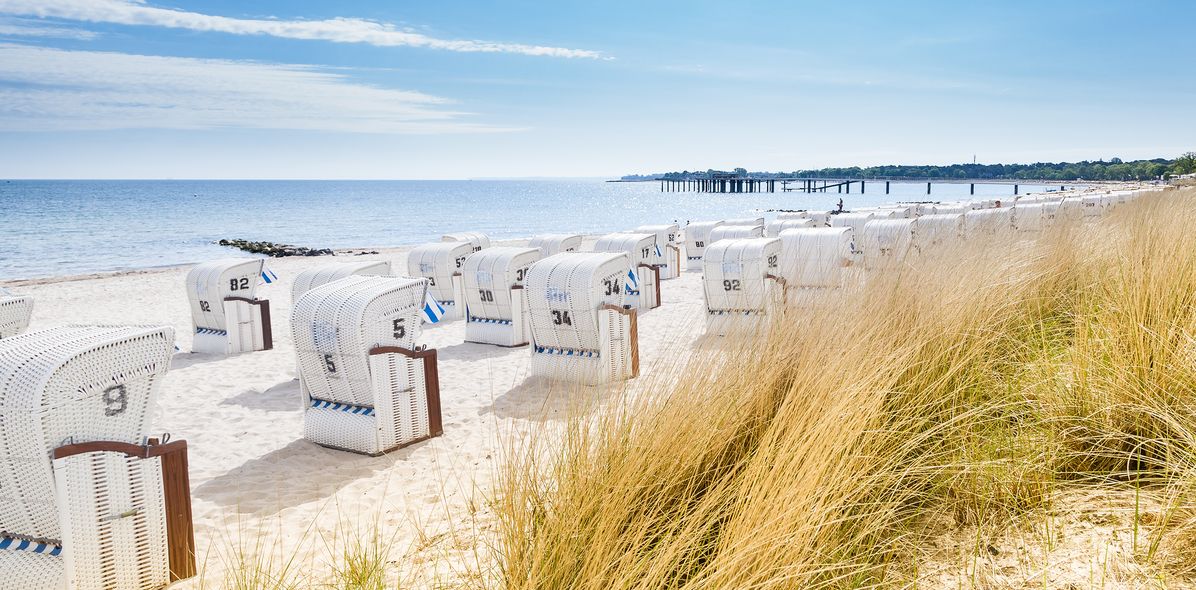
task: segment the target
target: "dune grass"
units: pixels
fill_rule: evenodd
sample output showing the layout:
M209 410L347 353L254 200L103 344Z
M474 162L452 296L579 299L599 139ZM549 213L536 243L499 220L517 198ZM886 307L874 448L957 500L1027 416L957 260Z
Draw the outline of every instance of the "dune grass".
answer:
M1179 579L1196 571L1196 238L1195 190L1173 191L1120 207L1096 223L1057 224L1033 241L1005 234L978 239L918 257L892 272L871 273L865 287L816 299L778 319L768 332L696 358L671 384L647 395L617 400L612 409L577 416L561 433L521 451L505 463L493 501L499 524L493 585L509 589L734 588L838 588L905 587L918 582L917 557L943 526L937 515L949 515L952 525L999 531L1025 515L1068 509L1055 503L1062 491L1089 488L1148 493L1167 506L1134 551L1143 568ZM978 536L974 555L987 549Z

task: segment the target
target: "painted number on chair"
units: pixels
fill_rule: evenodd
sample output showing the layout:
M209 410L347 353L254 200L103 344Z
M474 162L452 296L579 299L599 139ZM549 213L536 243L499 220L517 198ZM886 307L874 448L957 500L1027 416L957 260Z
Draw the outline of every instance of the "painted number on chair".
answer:
M767 263L769 268L776 268L778 261L778 256L774 254L767 257Z
M644 248L642 249L641 250L641 257L645 259L649 257L651 250L650 248Z
M695 247L698 248L704 248L704 241L695 241Z
M393 320L392 324L393 334L394 339L401 339L405 337L406 333L406 329L404 323L404 318L398 318Z
M117 416L124 413L127 409L128 405L128 394L126 386L122 384L114 386L104 390L101 397L105 407L105 416L110 417Z
M199 303L201 311L206 312L210 312L211 308L209 303L210 302L201 300Z
M327 371L330 373L336 373L337 369L332 354L326 354L323 356Z
M482 302L494 302L494 296L492 290L479 289L479 296Z
M609 296L617 294L620 292L620 286L619 281L616 277L615 279L605 279L603 282L605 296Z
M553 323L556 325L573 325L569 311L552 310Z
M455 259L456 268L460 269L463 265L463 264L466 259L466 257L459 257Z
M741 281L738 279L730 279L728 280L723 280L724 291L741 291Z
M520 283L524 280L527 268L521 268L516 271L516 283Z
M250 283L249 278L243 277L241 278L236 278L230 279L230 287L229 287L231 291L244 290L248 290L250 287Z

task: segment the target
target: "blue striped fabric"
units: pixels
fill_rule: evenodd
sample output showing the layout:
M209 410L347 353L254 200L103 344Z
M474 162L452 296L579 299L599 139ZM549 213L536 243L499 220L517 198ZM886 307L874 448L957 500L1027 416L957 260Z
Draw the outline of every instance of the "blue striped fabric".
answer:
M53 556L57 556L61 553L62 547L58 545L21 539L15 539L10 537L0 536L0 550L25 551L48 554Z
M492 319L486 318L481 318L473 316L470 316L468 320L470 322L480 323L497 324L501 324L508 325L513 324L511 320Z
M565 356L575 356L589 358L595 358L600 356L598 351L567 349L537 346L534 351L539 354L543 354Z
M346 412L357 415L370 416L374 415L374 409L371 407L347 404L312 398L310 407L320 409L327 409Z
M759 310L708 310L708 315L744 315L746 316L762 314L763 312Z
M197 326L195 333L198 334L208 334L223 335L227 335L227 331L223 330L219 330L206 328L198 328Z

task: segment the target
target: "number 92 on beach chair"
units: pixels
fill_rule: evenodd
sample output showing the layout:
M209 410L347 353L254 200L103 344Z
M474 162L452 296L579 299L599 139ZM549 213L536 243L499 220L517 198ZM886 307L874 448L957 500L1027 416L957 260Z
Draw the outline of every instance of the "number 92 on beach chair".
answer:
M200 353L231 354L271 349L273 345L269 301L256 299L255 292L259 281L263 276L264 259L232 258L201 263L192 268L187 275L186 282L191 306L194 329L192 351Z
M89 327L71 326L33 332L0 341L0 418L4 437L0 444L0 587L28 589L155 589L196 574L185 442L146 436L159 380L167 372L173 352L174 334L170 327Z
M425 279L351 276L314 288L300 297L292 312L292 330L298 361L301 393L304 401L304 437L318 445L371 455L376 455L442 434L436 352L416 346L427 283Z
M528 344L527 315L527 303L523 284L528 268L542 257L538 248L494 247L474 253L467 258L462 271L462 279L466 305L466 320L465 341L511 347Z
M765 322L784 301L784 279L779 276L779 266L781 251L781 240L777 238L742 238L720 240L705 249L703 278L707 317L707 331L721 335L732 333L749 334L766 327Z
M627 279L629 261L627 253L561 253L532 264L525 281L532 337L530 374L589 385L593 385L632 378L638 375L638 346L636 310L624 307L624 284Z

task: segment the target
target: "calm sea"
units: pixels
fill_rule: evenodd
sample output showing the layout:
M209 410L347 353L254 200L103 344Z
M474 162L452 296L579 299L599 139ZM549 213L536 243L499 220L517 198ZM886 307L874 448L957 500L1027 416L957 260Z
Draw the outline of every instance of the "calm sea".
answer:
M770 193L727 195L660 192L659 183L610 183L597 180L513 181L56 181L0 180L0 280L55 276L180 264L242 253L212 244L222 238L242 238L321 248L380 247L408 245L438 240L441 234L454 231L483 231L495 239L525 237L547 232L594 233L629 229L638 225L749 216L772 208L831 208L842 196L848 208L902 200L926 200L925 183L892 184L891 194L885 196L882 183L870 183L865 195ZM967 198L968 185L935 185L933 200ZM976 185L977 196L1009 196L1013 188L1002 185ZM1022 193L1047 189L1040 186L1022 186Z

